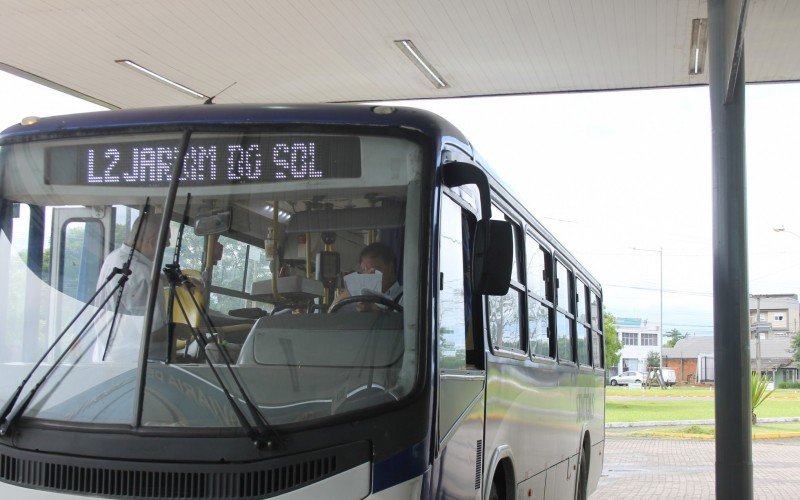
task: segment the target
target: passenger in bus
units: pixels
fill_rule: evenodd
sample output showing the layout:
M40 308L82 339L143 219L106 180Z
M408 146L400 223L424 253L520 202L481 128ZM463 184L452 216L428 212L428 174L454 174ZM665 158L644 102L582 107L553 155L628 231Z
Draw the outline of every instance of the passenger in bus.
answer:
M99 318L95 325L96 338L93 354L93 361L136 361L140 347L142 326L147 304L147 299L151 286L151 273L157 245L160 216L151 214L144 217L140 216L135 220L123 244L107 256L100 271L97 286L99 288L114 268L122 268L131 256L131 249L134 249L130 264L131 275L124 285L123 293L110 298L105 307L108 312ZM154 356L163 358L166 353L165 349L167 316L165 306L164 288L167 284L163 273L161 277L163 286L158 287L152 326L153 332L150 351ZM95 303L99 304L111 294L118 279L118 274L100 293ZM119 303L116 318L113 312L118 299ZM170 246L170 236L169 232L166 247ZM141 224L141 228L137 238L137 230Z
M361 272L366 274L378 272L382 274L381 282L382 294L399 305L403 304L402 300L403 292L402 287L397 280L397 260L391 247L384 243L376 242L367 246L361 251L359 260ZM361 312L378 310L382 308L372 303L363 302L355 305L355 309ZM331 306L352 295L346 290L341 290L335 297ZM343 307L347 309L347 304Z

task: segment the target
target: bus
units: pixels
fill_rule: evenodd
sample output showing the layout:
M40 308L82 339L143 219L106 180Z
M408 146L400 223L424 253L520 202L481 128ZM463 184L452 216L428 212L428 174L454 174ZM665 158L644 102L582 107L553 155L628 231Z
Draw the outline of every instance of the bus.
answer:
M0 494L3 498L126 497L167 498L332 498L355 499L460 498L585 498L595 489L601 472L604 443L604 376L601 286L513 195L454 126L430 112L383 105L216 105L119 110L45 118L29 117L0 133Z

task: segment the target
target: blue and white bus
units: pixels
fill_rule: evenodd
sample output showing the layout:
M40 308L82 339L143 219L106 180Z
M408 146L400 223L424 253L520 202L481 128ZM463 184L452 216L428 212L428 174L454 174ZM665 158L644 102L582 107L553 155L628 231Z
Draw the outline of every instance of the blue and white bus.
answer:
M604 441L604 384L601 286L483 164L465 137L448 122L428 112L387 106L347 105L208 105L114 111L25 120L0 134L0 498L60 498L71 496L171 498L467 498L471 499L586 498L595 488L601 472Z

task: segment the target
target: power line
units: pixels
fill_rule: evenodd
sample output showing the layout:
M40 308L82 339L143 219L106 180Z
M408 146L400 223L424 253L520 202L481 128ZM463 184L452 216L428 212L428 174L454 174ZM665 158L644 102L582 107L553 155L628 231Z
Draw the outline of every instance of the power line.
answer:
M706 296L710 297L714 295L710 292L692 291L676 290L664 289L663 292L667 293L685 295ZM644 287L628 285L608 284L605 284L604 287L609 287L631 289L637 290L654 291L658 292L662 290L658 289L660 288Z

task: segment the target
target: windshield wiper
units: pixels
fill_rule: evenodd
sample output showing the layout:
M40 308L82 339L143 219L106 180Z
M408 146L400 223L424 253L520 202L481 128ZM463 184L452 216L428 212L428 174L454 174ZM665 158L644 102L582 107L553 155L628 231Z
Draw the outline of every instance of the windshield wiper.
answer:
M4 406L0 414L0 435L7 435L11 427L30 404L38 390L66 356L71 351L117 291L121 293L131 273L130 266L133 255L132 251L127 260L121 268L115 267L109 274L101 285L56 338L51 343L20 384ZM112 280L116 275L120 275L115 286L100 304L81 329L57 358L49 369L39 380L19 406L11 413L24 387L51 352L83 313ZM147 197L142 213L143 218L149 211L149 197ZM142 224L140 222L134 241L135 248ZM119 305L119 299L113 314L116 316ZM114 322L112 318L112 329Z
M135 233L132 247L123 268L127 270L127 275L131 275L130 266L139 242L139 237L142 231L142 227L146 225L150 210L149 201L150 197L147 197L140 217L138 226ZM112 336L114 332L114 328L118 314L123 295L125 282L122 282L119 288L112 318L107 337L106 342L101 361L105 361L106 356L111 343Z
M172 348L174 344L175 324L173 319L174 303L176 296L176 281L170 278L169 297L167 304L167 346L169 346L167 350L165 362L169 364ZM186 202L177 237L172 263L165 266L164 270L165 274L169 277L167 269L180 271L180 254L182 246L183 235L186 223L188 222L191 200L191 193L187 193Z
M179 259L185 226L188 219L189 207L191 194L187 194L187 200L177 238L173 262L165 266L162 270L169 280L171 293L169 301L168 324L168 360L171 351L174 332L174 324L172 320L173 301L176 302L193 337L202 351L202 355L212 372L241 425L257 448L273 449L280 438L269 424L247 393L233 368L230 355L224 344L218 341L223 337L216 330L206 309L200 305L194 296L194 283L181 271ZM206 327L209 331L222 357L228 372L237 387L240 397L244 402L256 424L257 429L253 427L242 411L208 355L207 348L209 343L204 334L194 327L184 306L179 297L174 293L177 286L183 286L191 300L195 310L200 312Z

